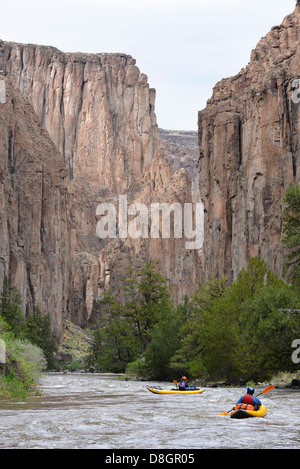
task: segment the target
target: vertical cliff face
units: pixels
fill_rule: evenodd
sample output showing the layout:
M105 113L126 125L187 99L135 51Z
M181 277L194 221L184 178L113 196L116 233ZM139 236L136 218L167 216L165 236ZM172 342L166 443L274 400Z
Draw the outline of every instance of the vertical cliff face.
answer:
M70 261L70 250L68 234L67 189L67 172L65 163L55 148L48 135L42 128L30 105L24 101L8 80L1 77L3 97L0 107L0 272L0 282L2 286L4 276L9 276L11 285L19 288L22 295L24 314L32 311L33 307L39 305L42 311L48 312L53 316L53 331L57 333L61 330L64 314L72 314L72 303L67 304L72 296L69 267Z
M125 239L100 239L96 233L97 218L96 213L97 206L104 202L112 203L117 210L119 195L127 195L129 204L140 202L150 207L151 202L181 203L196 202L187 173L183 170L174 172L171 164L162 152L155 113L155 90L149 88L146 75L141 74L132 57L122 54L66 54L50 47L0 42L0 66L6 78L19 93L50 142L51 140L65 172L65 179L59 190L64 192L64 209L66 213L64 239L68 249L62 258L69 275L68 283L65 276L60 280L66 289L68 284L69 292L64 296L67 306L66 315L82 326L99 312L98 302L107 286L118 292L130 265L138 268L145 259L153 258L167 277L176 302L183 300L185 292L192 293L201 269L199 249L186 249L186 237L163 239L160 232L159 238L135 239L129 236ZM48 207L49 218L43 222L44 230L55 230L54 220L62 216L58 210L60 203L52 200L53 190L41 194L35 193L38 207L41 199ZM20 216L17 212L8 214L4 208L7 218L17 224ZM44 263L54 269L47 252L42 258ZM52 153L45 153L48 167L52 168ZM23 261L23 253L16 264L18 270ZM35 304L45 305L40 298L35 297ZM62 316L58 321L53 313L56 324L62 324ZM29 215L24 210L25 224ZM26 184L31 184L24 173ZM35 148L31 146L31 151L34 155ZM15 283L20 289L20 280ZM31 144L27 141L24 148ZM149 215L149 233L151 228ZM53 258L56 263L53 247Z
M205 206L205 235L204 239L205 275L217 274L235 278L242 267L245 267L252 256L262 256L273 270L281 275L284 262L284 255L281 242L282 210L282 198L289 185L294 182L300 183L300 114L299 101L300 55L300 6L297 5L294 13L286 17L280 26L275 26L259 43L252 53L250 62L238 75L221 81L215 86L212 97L204 110L199 112L199 139L200 159L199 168L200 190Z
M142 182L142 174L150 167L158 141L158 132L154 110L155 91L149 88L146 75L140 73L133 58L124 54L65 54L52 47L1 42L0 47L0 69L27 102L31 104L42 127L46 130L65 164L67 171L66 177L68 229L65 234L65 241L70 244L69 269L73 291L68 301L72 306L69 313L74 321L84 326L97 303L101 290L103 271L110 271L115 257L110 255L111 249L108 243L96 237L96 208L99 203L113 201L119 194L139 192Z
M158 132L154 110L155 90L149 88L146 74L141 74L132 57L124 54L99 54L63 53L52 47L2 43L2 50L0 56L0 64L5 75L9 76L13 84L31 103L42 124L48 132L58 151L62 154L68 165L71 179L77 176L94 182L107 185L112 189L124 190L132 184L136 185L144 170L149 167L158 141Z

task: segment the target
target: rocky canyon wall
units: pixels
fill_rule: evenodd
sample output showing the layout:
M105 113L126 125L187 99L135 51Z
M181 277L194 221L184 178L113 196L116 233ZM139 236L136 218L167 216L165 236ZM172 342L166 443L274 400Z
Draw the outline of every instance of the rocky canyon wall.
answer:
M99 204L109 202L117 208L119 195L126 195L129 203L140 202L150 207L151 202L179 203L183 207L184 203L198 201L186 170L173 171L171 163L162 149L155 113L155 91L149 87L147 76L141 73L132 57L124 54L99 54L63 53L52 47L0 42L0 68L9 86L16 91L36 120L44 134L52 144L52 151L44 154L48 167L52 168L53 151L64 169L64 180L57 190L64 192L64 216L58 210L58 202L52 201L52 191L40 193L32 189L37 207L42 203L49 205L49 219L43 221L44 230L56 230L54 219L65 219L63 238L66 245L63 261L69 274L68 282L64 276L61 283L70 290L64 297L66 308L57 305L49 310L58 329L65 318L69 318L81 326L99 313L99 302L105 288L110 287L115 293L119 291L129 267L138 268L145 259L153 258L167 278L176 301L182 301L186 292L193 292L201 271L201 250L185 248L185 238L134 238L99 239L96 233L97 220L96 209ZM33 303L48 306L40 297L31 295L25 306L28 310ZM11 223L19 223L19 212L8 213L4 207L3 214ZM36 278L26 276L24 282L38 289ZM35 154L36 148L27 140L23 145L25 152L29 144L31 153ZM20 289L21 281L10 276L12 283ZM9 258L8 249L9 242L3 249L3 257ZM53 267L47 255L42 256L44 263ZM32 184L24 173L24 183L29 188ZM20 255L16 269L20 269L24 256ZM56 244L52 255L57 257L59 250ZM26 223L29 216L25 210L23 215Z
M146 75L141 73L132 57L125 54L98 54L64 53L52 47L0 42L0 84L5 86L5 101L0 90L0 280L9 274L11 285L18 287L24 299L24 314L37 306L51 314L54 332L61 333L64 319L70 319L82 326L101 313L99 303L105 288L110 287L118 293L130 265L137 270L145 259L153 258L167 278L176 303L182 301L185 293L192 294L198 281L207 279L212 275L225 275L233 279L253 255L261 255L274 271L281 275L285 257L281 246L282 198L290 182L300 182L299 161L299 93L300 65L299 32L300 10L298 5L293 14L286 17L280 26L275 26L259 43L252 53L249 64L237 75L223 80L216 85L206 108L199 112L199 185L195 180L196 157L194 147L188 155L175 134L165 132L162 144L155 114L155 90L151 89ZM157 238L151 236L150 219L146 238L118 237L100 240L96 232L98 219L96 211L99 204L109 202L117 209L120 195L127 195L128 204L141 203L150 208L151 203L179 204L203 202L205 207L204 246L194 249L186 247L187 235L163 238L161 226Z
M68 312L72 315L72 304L70 300L73 296L70 269L69 220L67 206L67 183L68 173L63 159L56 149L48 135L41 125L30 105L24 101L8 80L0 76L2 87L2 100L0 106L0 272L1 286L5 275L9 277L11 286L17 286L23 298L23 314L31 312L36 305L43 311L51 312L54 333L60 333L62 326L62 318Z
M287 16L281 25L273 27L252 52L249 64L235 76L221 81L216 85L205 109L199 112L198 127L199 148L200 152L199 169L200 191L205 206L204 267L205 277L215 274L234 278L253 256L262 256L274 272L281 275L285 258L281 242L282 214L282 201L285 191L291 183L300 183L300 124L299 89L300 67L300 7L298 3L293 14Z

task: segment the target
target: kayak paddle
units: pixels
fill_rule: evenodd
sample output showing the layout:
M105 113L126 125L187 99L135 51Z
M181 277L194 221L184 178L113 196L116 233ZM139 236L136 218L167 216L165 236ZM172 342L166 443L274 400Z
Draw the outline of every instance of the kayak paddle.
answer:
M270 391L275 388L275 385L271 385L269 386L262 391L262 392L255 396L256 397L261 396L259 395L264 394ZM229 412L223 412L216 415L226 415L232 411L234 410L234 406L233 408L228 411Z
M271 385L269 386L262 391L262 392L255 396L256 397L261 396L259 395L264 394L270 391L275 388L275 385Z

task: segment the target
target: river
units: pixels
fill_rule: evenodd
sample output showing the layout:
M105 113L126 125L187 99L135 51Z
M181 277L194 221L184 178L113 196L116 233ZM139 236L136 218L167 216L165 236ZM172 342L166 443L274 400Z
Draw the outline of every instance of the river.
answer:
M265 418L234 420L226 416L216 416L220 412L230 410L237 400L244 392L244 388L207 388L204 393L196 395L155 395L146 390L146 385L155 385L169 389L173 387L172 383L124 381L113 375L108 375L71 373L67 374L50 373L43 376L41 382L42 396L0 402L0 449L159 449L163 450L232 449L244 448L257 449L300 449L300 391L275 389L260 397L269 410ZM256 389L257 393L263 389Z

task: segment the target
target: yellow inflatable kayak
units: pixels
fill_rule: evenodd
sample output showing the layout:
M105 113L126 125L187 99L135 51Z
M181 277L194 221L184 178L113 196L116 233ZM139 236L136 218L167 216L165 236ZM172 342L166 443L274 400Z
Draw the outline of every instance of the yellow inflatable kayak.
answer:
M265 416L267 413L267 409L264 405L261 405L261 406L257 411L253 410L249 410L243 409L233 410L230 414L230 418L239 419L249 418L254 417L265 417Z
M176 389L166 390L159 387L147 387L148 390L153 393L158 394L199 394L204 392L206 390L202 389L199 389L195 388L183 391Z

